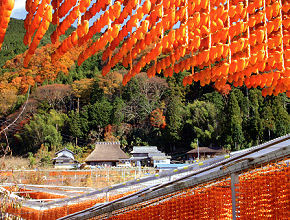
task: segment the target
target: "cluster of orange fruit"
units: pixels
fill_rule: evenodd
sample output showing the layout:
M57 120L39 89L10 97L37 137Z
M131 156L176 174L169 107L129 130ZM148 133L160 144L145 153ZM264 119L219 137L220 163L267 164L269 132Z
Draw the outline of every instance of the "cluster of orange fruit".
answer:
M34 192L34 191L23 188L22 187L19 191L19 195L23 197L27 197L33 199L52 199L65 198L67 197L63 195L59 195L45 192ZM24 193L21 193L22 192Z
M96 33L101 32L102 28L107 25L109 26L110 24L110 22L114 21L116 18L120 16L121 10L121 3L119 2L117 2L108 9L110 10L105 11L105 13L101 15L99 19L97 19L89 29L88 33L83 37L79 40L79 46L82 45L90 40ZM93 54L89 55L92 56Z
M110 46L106 48L103 54L102 58L104 61L111 56L111 55L114 50L120 43L123 39L123 38L127 36L128 32L131 32L133 27L137 27L139 20L141 20L143 18L144 14L148 14L149 13L151 9L151 5L150 1L146 1L142 6L138 8L136 12L122 29L118 35L112 42ZM144 30L140 28L138 28L133 34L137 36L131 36L129 39L133 38L142 34ZM148 31L148 27L145 31L146 32ZM122 50L123 47L122 46L120 50ZM119 24L119 19L118 22ZM131 45L132 46L135 44Z
M231 194L230 181L224 180L217 183L205 185L181 191L170 196L160 197L149 202L149 201L132 206L116 212L109 220L118 219L122 220L129 219L232 219Z
M248 219L254 216L259 219L285 219L289 218L289 213L290 207L289 198L290 194L289 189L289 181L290 169L288 164L288 167L286 161L282 163L271 164L266 167L259 169L252 170L245 174L240 177L238 187L238 197L237 204L238 210L240 217L239 219Z
M247 8L247 16L244 20L240 18L239 22L232 22L229 15L227 27L228 31L223 31L224 36L227 36L227 41L230 51L228 51L228 47L224 47L224 52L230 52L228 60L223 56L221 43L226 46L225 42L221 41L216 44L215 40L212 41L213 46L200 52L200 54L207 50L211 51L220 48L220 52L217 53L218 62L222 56L225 60L211 69L210 65L214 61L208 62L208 56L201 56L207 65L198 66L204 70L184 78L184 85L200 80L202 86L211 82L215 82L215 87L219 90L228 82L236 86L242 86L244 83L248 88L260 86L263 90L263 96L286 92L289 96L290 77L289 70L289 37L287 25L289 7L287 3L280 4L275 1L270 1L266 7L255 8L261 5L261 1L254 1L251 7L255 9L253 13L249 14L252 9ZM189 68L190 61L184 60L174 66L178 65L177 71L182 71ZM267 16L267 9L273 11ZM194 62L195 58L190 58L193 61L192 66L196 66ZM242 5L241 1L238 6ZM231 5L229 8L233 8ZM207 66L210 68L205 68Z
M104 48L107 44L112 42L114 38L116 38L118 34L121 27L121 25L119 24L115 24L110 28L99 38L90 46L85 49L80 55L78 59L78 65L80 65L87 59L98 52Z
M78 64L80 65L91 56L103 50L103 75L107 74L118 62L122 62L125 67L131 66L123 81L124 85L134 76L142 71L145 66L149 64L148 77L161 73L165 76L171 76L175 73L191 69L192 74L184 78L183 85L190 84L194 81L199 81L202 86L213 82L216 89L220 91L227 85L232 84L236 86L259 87L263 88L263 95L275 95L285 92L290 96L290 66L290 37L289 32L290 20L289 16L290 4L288 0L234 0L230 1L222 0L147 0L143 2L139 0L118 0L114 2L110 0L100 1L91 4L91 0L52 0L50 5L50 0L26 0L27 15L25 22L26 34L23 43L30 46L23 66L27 67L31 57L50 22L58 26L51 36L52 43L57 43L59 36L63 34L78 17L83 21L78 23L80 25L91 19L99 12L100 16L81 37L74 32L60 45L55 54L61 55L72 47L84 45L96 34L104 30L101 37L89 45L78 58ZM0 29L0 44L5 32L13 6L14 0L5 0L0 5L1 12L4 16ZM52 21L50 15L44 13L52 6L53 8ZM36 30L38 35L31 40ZM198 74L194 69L201 70Z
M106 197L98 197L100 198L84 200L76 201L76 203L62 206L43 210L39 210L23 206L19 208L12 204L11 205L7 205L6 210L4 210L4 212L12 214L15 216L19 216L25 219L36 220L44 219L51 220L57 219L64 216L83 210L91 207L98 203L102 203L106 201ZM112 201L117 199L131 194L135 192L136 191L130 191L128 192L112 196L108 196L108 201ZM60 198L62 197L57 197L57 195L51 195L50 193L50 198L54 197L55 198ZM41 194L44 195L46 194Z
M56 30L52 33L51 38L51 42L55 44L59 36L64 35L66 31L78 17L79 15L79 6L75 6L70 12L64 19L56 28Z
M4 39L7 27L10 20L10 16L12 12L14 5L14 0L4 0L0 2L0 16L1 20L0 25L0 49L1 51L2 44L4 41Z
M47 2L43 1L41 2L46 6L43 6L43 15L44 16L39 18L40 23L38 28L33 39L31 45L30 43L29 48L26 54L24 59L23 64L24 67L28 67L29 63L29 62L41 40L45 34L49 27L50 23L52 20L52 6L45 3ZM30 33L30 34L27 35L32 37L33 33L31 34L30 29L27 30L30 31L25 33ZM28 38L28 45L29 43L29 36ZM42 8L42 7L39 7L39 9ZM34 19L32 22L33 23Z
M232 219L232 214L231 187L230 178L218 180L216 182L203 185L185 190L169 195L134 205L115 212L109 220L124 219ZM289 200L289 181L290 167L283 161L260 168L256 168L239 176L239 183L236 184L236 195L237 219L251 219L254 217L260 219L288 219L290 207Z
M78 44L78 40L88 33L89 27L89 22L86 20L84 20L81 25L79 25L75 31L67 38L63 41L60 45L51 56L53 64L57 59L59 59L60 58L73 47L74 47Z
M103 1L97 1L82 15L81 19L84 20L89 20L93 17L94 17L95 14L100 12L100 10L105 11L106 11L106 9L110 4L111 1L109 0L105 0ZM114 3L120 2L118 3L122 4L123 2L123 0L119 0Z
M30 45L32 40L32 38L35 32L39 27L42 19L44 15L46 8L50 2L50 0L46 0L42 1L39 5L36 5L34 1L33 3L31 0L26 2L26 7L29 8L29 9L27 17L25 21L26 23L25 27L26 31L26 33L23 41L25 45ZM35 16L34 14L35 12Z

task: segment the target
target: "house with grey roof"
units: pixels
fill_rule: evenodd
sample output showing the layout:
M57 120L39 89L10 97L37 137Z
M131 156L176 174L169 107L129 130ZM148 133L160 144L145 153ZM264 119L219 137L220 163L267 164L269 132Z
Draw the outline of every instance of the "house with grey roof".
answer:
M134 146L132 152L131 150L132 157L129 159L136 164L140 164L144 166L152 166L156 167L158 163L159 164L170 164L170 160L171 158L170 156L166 156L165 153L162 152L158 150L156 146Z
M56 157L52 159L55 168L61 168L65 169L70 168L74 168L78 166L79 165L78 161L74 158L75 153L66 148L63 149L55 153Z
M199 149L193 149L189 151L185 154L187 154L187 159L189 160L193 160L197 158L199 153L200 158L201 157L211 157L221 154L226 153L221 149L214 149L207 147L199 147Z

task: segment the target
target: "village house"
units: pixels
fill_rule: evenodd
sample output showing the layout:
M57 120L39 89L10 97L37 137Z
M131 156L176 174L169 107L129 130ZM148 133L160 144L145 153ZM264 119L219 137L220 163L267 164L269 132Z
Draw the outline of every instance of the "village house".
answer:
M86 164L91 165L98 165L117 166L121 164L124 164L129 161L129 157L125 152L120 149L120 142L96 142L95 144L95 148L91 154L85 159Z
M61 168L65 169L78 167L79 163L78 162L74 157L75 153L71 151L66 148L63 149L55 153L56 157L52 159L55 168Z
M166 156L165 154L158 150L156 146L134 146L132 152L131 150L132 157L129 159L137 165L147 166L151 166L155 167L159 164L170 164L170 160L171 158L170 156Z
M187 155L187 159L190 160L194 160L198 158L198 150L199 152L199 157L212 157L216 155L218 155L224 153L222 149L214 149L207 147L199 147L199 151L197 148L191 150L186 153Z

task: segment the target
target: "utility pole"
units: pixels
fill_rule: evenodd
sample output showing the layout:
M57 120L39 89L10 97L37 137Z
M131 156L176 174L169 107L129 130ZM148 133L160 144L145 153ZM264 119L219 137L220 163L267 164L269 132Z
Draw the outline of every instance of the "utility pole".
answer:
M200 159L199 150L199 146L198 137L197 139L197 147L198 157L198 161Z

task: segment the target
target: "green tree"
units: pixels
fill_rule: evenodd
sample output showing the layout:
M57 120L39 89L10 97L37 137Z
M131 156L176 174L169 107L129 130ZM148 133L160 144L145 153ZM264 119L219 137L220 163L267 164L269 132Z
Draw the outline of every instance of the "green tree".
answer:
M54 111L56 110L52 110L46 114L36 114L30 122L24 126L22 132L15 135L20 142L22 146L24 151L28 151L35 152L39 149L42 144L50 146L59 146L62 142L62 137L60 131L62 128L67 117L65 114Z
M85 116L80 113L76 111L71 111L69 114L69 116L67 122L70 134L71 135L76 138L81 138L85 137L88 132L89 129L88 120Z
M124 113L124 109L126 105L124 101L119 97L116 97L114 100L113 104L113 108L112 123L116 125L120 125L124 120L125 116Z
M170 147L172 152L174 146L178 144L178 143L181 139L183 126L184 125L183 121L185 114L185 108L180 90L177 89L179 88L171 88L168 97L169 95L168 104L166 110L165 119L166 117L166 125L167 123L164 133L165 139L167 140L166 142Z
M225 101L222 95L219 93L215 91L213 92L204 94L201 98L202 101L206 101L214 104L218 115L220 116L224 115Z
M270 105L266 105L263 109L262 118L262 123L267 131L267 140L271 140L271 138L272 134L275 129L275 119L273 113L273 111Z
M214 104L208 102L195 100L192 104L188 104L186 107L187 114L187 118L186 123L190 125L195 134L195 137L199 138L200 142L205 145L208 145L212 143L216 143L216 141L218 138L218 122L217 111L214 105Z
M242 128L242 119L240 111L240 109L235 93L231 92L229 97L228 108L228 122L227 120L228 126L227 141L231 146L231 150L239 150L244 140L244 136Z
M97 103L86 105L83 109L83 114L88 116L89 126L92 131L92 129L96 129L99 127L104 128L112 122L112 110L113 108L111 104L106 99L102 99L102 100L95 102Z
M272 106L273 110L273 114L275 118L275 130L274 132L276 137L282 136L287 134L290 133L290 117L286 109L286 107L284 104L284 99L283 95L279 95L273 99L273 104Z
M255 90L250 90L249 94L250 108L250 116L248 122L248 127L247 132L255 145L258 145L262 139L263 131L263 127L262 120L260 116L259 107L260 109L259 97L261 97L261 91L254 89Z
M245 118L249 117L250 105L249 96L248 98L248 90L246 90L246 93L247 95L245 96L242 90L242 89L233 88L232 91L232 93L234 93L240 108L241 117L244 118ZM257 91L259 90L254 90ZM251 91L253 91L252 89Z

